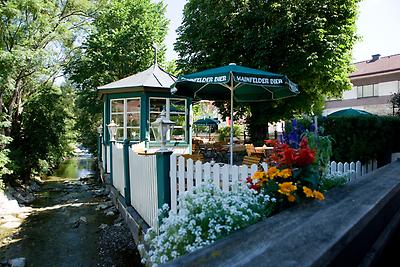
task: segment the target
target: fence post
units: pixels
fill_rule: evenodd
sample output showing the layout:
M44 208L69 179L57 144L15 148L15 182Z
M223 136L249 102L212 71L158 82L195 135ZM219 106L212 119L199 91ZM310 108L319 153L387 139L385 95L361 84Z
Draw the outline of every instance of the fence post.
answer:
M130 182L129 161L129 151L130 141L127 139L125 139L123 145L123 151L124 171L124 175L125 185L124 190L125 202L127 206L130 206L131 205L131 201Z
M100 133L98 136L98 156L97 154L98 161L99 163L103 161L102 156L102 136Z
M115 141L110 141L110 173L109 178L110 176L110 181L109 181L112 186L113 184L113 158L112 154L114 153L112 153L113 147L113 143L114 145Z
M157 175L157 186L158 204L158 208L162 208L163 204L167 204L171 207L170 178L169 176L170 172L170 157L172 153L172 151L157 151L156 153Z
M105 149L104 154L104 173L108 173L107 171L109 166L108 165L107 163L108 159L108 150L106 142L103 139L104 149Z

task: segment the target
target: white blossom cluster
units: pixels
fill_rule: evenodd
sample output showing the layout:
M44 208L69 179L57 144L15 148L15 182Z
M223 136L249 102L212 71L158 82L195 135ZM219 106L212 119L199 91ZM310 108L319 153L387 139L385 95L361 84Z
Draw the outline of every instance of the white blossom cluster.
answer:
M336 180L344 180L342 179L349 181L352 175L354 175L355 171L353 170L349 170L344 172L339 172L327 173L325 177L327 178L325 179Z
M232 232L247 226L253 224L271 212L274 201L267 195L258 194L253 190L247 188L247 186L238 186L238 190L234 192L224 192L220 189L216 187L210 182L201 185L192 192L187 192L179 198L178 213L176 214L169 212L168 216L163 219L159 229L159 234L150 229L145 236L145 244L138 247L145 262L149 265L153 265L161 264L210 244L216 240L227 235ZM165 212L168 206L162 209L160 213Z

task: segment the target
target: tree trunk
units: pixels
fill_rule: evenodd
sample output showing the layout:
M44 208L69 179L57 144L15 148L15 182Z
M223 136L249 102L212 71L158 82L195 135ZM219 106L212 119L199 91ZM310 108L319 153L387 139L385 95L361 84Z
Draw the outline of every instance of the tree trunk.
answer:
M14 91L10 100L8 104L8 110L7 112L10 118L11 118L11 122L12 126L5 129L5 135L10 136L11 136L11 128L13 128L20 123L17 121L20 116L19 117L19 113L20 107L19 109L18 104L20 104L20 99L22 95L22 90L23 88L21 79L17 79L16 82Z
M261 107L257 104L255 104L250 106L251 114L250 118L247 120L250 138L251 142L256 146L260 146L264 144L264 140L267 139L268 133L268 122L265 121L265 117L259 115L263 113L261 111Z

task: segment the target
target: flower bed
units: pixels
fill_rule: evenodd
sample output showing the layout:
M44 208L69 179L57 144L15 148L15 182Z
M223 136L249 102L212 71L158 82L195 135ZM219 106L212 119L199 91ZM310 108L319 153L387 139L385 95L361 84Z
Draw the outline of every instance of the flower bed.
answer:
M274 207L275 199L271 199L268 195L259 194L245 185L238 185L238 191L225 192L213 185L211 181L208 183L203 184L192 192L186 192L179 200L179 210L177 214L170 212L167 216L162 219L162 223L159 230L159 235L151 228L145 236L145 244L138 247L145 262L152 264L157 264L164 263L184 254L188 253L210 244L234 231L241 229L257 222L271 213ZM161 211L161 214L168 212L168 205L165 205Z
M150 265L164 263L187 253L192 252L234 232L257 222L264 218L281 211L297 203L308 201L313 199L324 200L324 185L328 184L327 188L335 185L335 183L324 183L326 166L324 164L329 153L329 146L320 146L317 152L317 143L324 144L312 133L305 132L298 143L289 145L284 143L274 142L274 149L268 160L269 169L265 171L261 168L243 184L237 186L237 190L229 192L224 192L210 183L203 184L192 192L187 192L179 198L178 213L168 212L168 205L161 210L161 223L158 235L154 230L149 230L145 237L145 243L139 246L144 262Z

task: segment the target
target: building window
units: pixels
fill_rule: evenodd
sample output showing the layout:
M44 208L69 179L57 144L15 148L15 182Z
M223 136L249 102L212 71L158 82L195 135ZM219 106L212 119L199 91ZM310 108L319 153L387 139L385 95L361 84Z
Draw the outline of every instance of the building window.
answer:
M163 109L166 111L166 117L172 121L176 123L176 124L173 128L172 132L167 134L167 140L184 141L186 140L186 99L168 98L156 98L150 97L149 102L150 110L149 117L150 125L159 117ZM150 131L150 141L156 141L153 131Z
M379 92L378 91L378 84L371 84L369 85L357 86L357 98L361 98L378 96Z
M111 100L111 119L118 125L116 137L116 141L122 141L125 139L136 141L140 140L140 98L128 98L124 99L115 99Z

